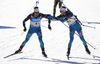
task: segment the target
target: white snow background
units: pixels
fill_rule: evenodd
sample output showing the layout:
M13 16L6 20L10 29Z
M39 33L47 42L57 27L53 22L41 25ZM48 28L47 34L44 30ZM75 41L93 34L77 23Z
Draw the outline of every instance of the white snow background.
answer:
M96 27L96 29L91 28L83 26L82 27L85 40L95 48L97 48L94 50L89 44L88 46L93 56L94 54L95 58L95 59L91 56L87 54L83 45L83 44L80 39L77 35L74 35L74 39L71 50L70 59L71 60L67 60L66 54L69 41L69 29L65 26L59 21L52 21L51 25L52 29L51 32L47 27L49 22L45 21L47 19L42 19L41 22L41 26L43 38L44 43L46 52L49 58L44 58L41 53L40 44L38 40L38 38L36 34L33 34L33 35L23 49L23 53L12 56L5 59L3 58L6 56L15 52L19 47L25 39L27 32L24 32L23 34L23 29L22 22L27 16L29 14L33 12L33 8L35 5L37 0L0 0L0 64L100 64L100 0L64 0L64 4L78 17L83 24L89 26ZM54 0L38 0L39 2L39 4L38 4L40 12L46 14L51 14L52 16L53 10ZM28 30L30 22L30 21L27 21L26 24ZM57 12L56 16L60 14L58 6L57 7ZM9 27L7 28L2 28L2 26L5 27Z

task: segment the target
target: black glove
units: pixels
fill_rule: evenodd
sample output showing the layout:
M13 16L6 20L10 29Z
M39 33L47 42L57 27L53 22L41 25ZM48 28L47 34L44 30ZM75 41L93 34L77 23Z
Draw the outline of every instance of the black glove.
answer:
M26 30L26 26L23 31L26 32L27 28Z
M51 30L51 26L49 25L48 24L48 29Z
M50 15L48 14L47 13L46 18L50 18Z

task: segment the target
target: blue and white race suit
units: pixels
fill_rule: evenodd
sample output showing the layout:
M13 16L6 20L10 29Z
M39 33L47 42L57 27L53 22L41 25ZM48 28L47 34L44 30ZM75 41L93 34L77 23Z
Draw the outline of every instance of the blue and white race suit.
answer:
M71 11L66 11L66 15L60 15L56 17L52 16L50 16L54 19L61 21L63 24L63 22L67 22L69 26L70 34L70 40L68 46L70 48L74 39L75 30L77 32L80 38L84 45L85 47L87 45L85 40L83 36L82 29L80 25L78 20L76 18Z
M34 17L34 13L33 13L29 15L28 16L28 17L24 19L23 23L24 25L26 21L30 19L30 27L26 36L26 37L25 41L23 41L21 46L25 46L25 45L29 40L32 35L32 34L36 33L38 37L40 43L40 47L43 48L44 48L44 44L42 40L42 35L41 28L40 23L41 25L41 20L44 16L45 19L47 15L45 14L39 13L39 16L38 17Z

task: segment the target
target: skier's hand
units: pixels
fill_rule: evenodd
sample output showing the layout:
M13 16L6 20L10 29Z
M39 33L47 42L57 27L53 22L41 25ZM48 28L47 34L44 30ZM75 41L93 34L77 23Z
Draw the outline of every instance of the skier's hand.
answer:
M23 31L26 32L27 28L26 30L26 26Z
M51 17L50 16L48 13L46 16L47 19Z
M51 30L51 26L49 25L48 24L48 29Z

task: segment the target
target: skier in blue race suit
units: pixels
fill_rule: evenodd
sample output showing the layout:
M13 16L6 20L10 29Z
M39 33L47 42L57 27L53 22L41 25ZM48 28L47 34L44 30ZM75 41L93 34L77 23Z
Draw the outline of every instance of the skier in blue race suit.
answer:
M25 41L23 41L20 47L15 53L19 53L25 45L29 40L32 35L32 34L36 33L38 37L40 43L41 51L42 49L42 53L46 58L47 56L45 52L44 45L44 44L42 40L42 34L40 24L40 22L43 17L48 19L50 15L49 14L45 14L39 13L39 11L38 7L34 7L34 12L27 16L28 17L24 19L23 23L24 31L26 31L27 30L25 24L26 21L30 19L30 27L27 34ZM48 28L51 29L50 25L50 21L48 21Z
M53 20L54 19L61 21L62 23L67 22L69 26L70 34L70 40L68 46L67 56L69 57L72 43L74 39L74 36L76 30L78 34L78 35L83 43L85 47L86 52L89 54L91 54L91 53L88 48L87 45L87 44L83 36L82 29L80 25L81 24L82 24L74 14L67 8L67 12L66 9L66 7L62 6L60 9L60 13L62 13L58 16L57 17L51 16Z

